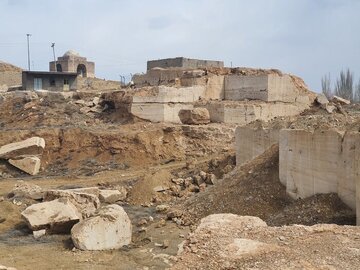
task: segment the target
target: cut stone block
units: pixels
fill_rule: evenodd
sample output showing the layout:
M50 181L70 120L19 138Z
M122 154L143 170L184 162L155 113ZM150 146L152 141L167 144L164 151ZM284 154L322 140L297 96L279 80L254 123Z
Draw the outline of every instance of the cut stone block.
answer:
M27 223L30 229L34 231L45 229L50 232L55 233L68 233L71 229L74 224L80 221L82 217L80 213L75 206L71 203L69 199L63 198L64 199L53 200L53 201L34 204L25 209L21 214Z
M0 158L5 159L17 159L23 157L30 156L34 156L41 155L45 146L45 141L43 138L37 137L33 137L22 141L9 144L1 146L0 149Z
M196 108L192 109L184 109L180 110L179 115L179 117L182 123L185 124L206 124L210 122L210 116L209 111L205 108Z
M130 244L131 240L132 229L130 220L128 216L121 206L117 205L110 205L100 209L96 215L80 222L73 227L71 231L71 237L76 248L83 250L102 250L117 249L129 244Z
M337 96L333 96L333 101L335 101L342 104L347 105L349 105L351 103L350 100L345 99Z
M41 162L40 158L34 156L32 157L27 157L20 159L9 159L8 162L12 165L25 172L31 175L35 175L39 173Z

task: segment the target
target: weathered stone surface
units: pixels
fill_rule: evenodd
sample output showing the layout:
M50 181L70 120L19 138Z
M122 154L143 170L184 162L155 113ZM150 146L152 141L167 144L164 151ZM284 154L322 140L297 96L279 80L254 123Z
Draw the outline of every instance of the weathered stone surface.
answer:
M0 266L0 270L18 270L16 268L12 267L8 267L1 265Z
M337 96L333 96L333 101L337 102L341 104L349 105L351 102L348 100Z
M329 103L329 102L326 96L322 93L320 94L318 94L316 98L316 102L320 105L324 107Z
M118 190L100 190L99 197L100 201L102 202L111 204L125 199L126 198L126 194L123 193Z
M185 124L206 124L210 122L210 116L209 111L205 108L195 108L193 109L183 109L179 111L179 117L182 123Z
M84 218L90 216L100 207L100 203L99 198L95 195L87 193L82 192L78 192L70 190L48 190L44 195L44 201L49 201L61 198L67 198L78 210L82 215Z
M39 173L41 162L40 158L35 156L31 156L33 157L25 157L21 159L9 159L8 162L12 165L25 172L31 175L35 175Z
M5 159L14 159L26 156L34 156L42 154L42 152L45 147L45 141L43 138L37 137L31 137L31 138L18 142L8 144L0 147L0 158Z
M117 205L110 205L100 209L96 215L80 222L73 227L71 231L71 237L76 248L83 250L104 250L121 248L122 246L130 244L131 240L131 234L132 232L130 219L121 206Z
M27 223L30 229L35 231L45 229L50 232L57 233L66 233L70 231L71 227L82 219L81 213L77 209L67 198L62 198L64 199L59 199L48 202L34 204L25 209L21 214Z
M22 198L26 198L36 200L40 200L43 198L43 194L44 192L40 186L22 181L18 181L20 182L16 183L12 191L8 193L8 198L15 199Z
M43 230L33 231L33 235L35 239L38 239L45 235L46 235L46 231L45 229L41 229Z

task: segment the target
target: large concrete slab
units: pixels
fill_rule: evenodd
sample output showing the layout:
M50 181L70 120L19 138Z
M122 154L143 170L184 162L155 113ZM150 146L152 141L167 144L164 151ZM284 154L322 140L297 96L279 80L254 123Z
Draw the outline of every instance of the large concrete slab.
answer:
M10 164L27 173L31 175L35 175L39 173L41 162L40 158L32 156L33 157L27 157L20 159L15 159L17 160L10 159L8 160Z

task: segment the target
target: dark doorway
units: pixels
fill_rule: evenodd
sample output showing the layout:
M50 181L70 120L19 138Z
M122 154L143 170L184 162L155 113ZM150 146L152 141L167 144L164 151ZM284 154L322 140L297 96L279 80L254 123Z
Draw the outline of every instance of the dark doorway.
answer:
M58 72L62 72L62 68L61 64L57 64L56 67L56 71Z
M87 77L86 68L87 67L83 64L79 64L77 68L77 74L81 77Z

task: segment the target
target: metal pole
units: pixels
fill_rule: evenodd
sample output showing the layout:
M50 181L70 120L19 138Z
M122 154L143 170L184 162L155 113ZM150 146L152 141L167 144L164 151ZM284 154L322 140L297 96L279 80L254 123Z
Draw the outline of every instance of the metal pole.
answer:
M51 47L53 48L53 54L55 66L55 72L57 72L57 65L55 53L55 43L52 43Z
M28 70L30 71L31 70L30 67L30 50L29 41L29 37L32 35L30 34L26 34L27 36L27 42L28 56Z

